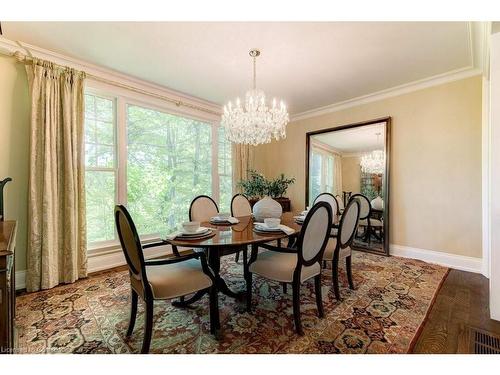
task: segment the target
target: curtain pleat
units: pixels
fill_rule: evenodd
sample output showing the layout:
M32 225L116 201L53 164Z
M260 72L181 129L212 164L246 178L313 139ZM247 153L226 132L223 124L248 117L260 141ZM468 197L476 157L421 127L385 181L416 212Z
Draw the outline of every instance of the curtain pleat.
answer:
M340 155L334 154L333 153L334 167L334 195L338 195L342 196L342 159Z
M84 120L84 74L72 69L62 68L46 61L34 60L32 64L26 66L31 95L30 173L29 180L29 224L27 262L27 291L34 291L51 288L61 283L71 283L87 275L85 204L83 148Z
M233 182L233 193L242 193L241 188L237 185L240 181L248 178L248 170L252 169L253 157L253 147L249 145L243 144L233 144L232 146L233 174L232 172Z

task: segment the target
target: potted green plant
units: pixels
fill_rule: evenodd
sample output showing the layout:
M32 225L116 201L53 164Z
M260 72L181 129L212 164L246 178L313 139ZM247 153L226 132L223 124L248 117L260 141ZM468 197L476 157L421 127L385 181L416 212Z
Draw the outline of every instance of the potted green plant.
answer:
M249 170L249 179L240 181L238 185L242 188L243 193L249 198L252 207L260 200L267 197L278 202L284 212L290 211L290 200L285 195L288 188L291 184L295 183L295 178L286 178L283 173L278 177L274 179L267 179L261 174L254 170ZM268 205L272 204L266 199Z

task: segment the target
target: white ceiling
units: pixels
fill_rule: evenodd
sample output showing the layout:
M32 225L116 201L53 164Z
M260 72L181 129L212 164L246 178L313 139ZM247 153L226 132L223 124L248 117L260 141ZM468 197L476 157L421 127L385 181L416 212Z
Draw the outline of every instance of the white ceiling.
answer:
M268 95L283 98L288 105L291 115L472 65L469 29L467 22L360 22L299 23L287 22L278 23L124 22L2 22L4 37L13 40L18 40L109 68L191 95L220 104L243 94L251 85L251 60L248 55L249 49L257 47L263 52L258 61L258 84Z
M384 148L385 138L385 121L384 123L374 124L347 129L343 130L339 130L312 136L313 139L329 146L344 156L347 154L358 154Z

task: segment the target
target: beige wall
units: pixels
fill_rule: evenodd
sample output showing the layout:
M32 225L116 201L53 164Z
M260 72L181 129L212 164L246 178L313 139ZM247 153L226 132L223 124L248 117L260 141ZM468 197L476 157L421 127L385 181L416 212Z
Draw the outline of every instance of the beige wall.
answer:
M257 147L254 167L270 177L282 172L297 179L297 183L288 190L295 211L304 208L305 178L306 132L388 116L392 117L392 145L390 185L390 243L400 245L481 258L481 78L476 76L339 111L290 123L288 127L286 140Z
M16 270L26 269L27 210L27 206L29 163L28 159L29 139L29 106L27 78L23 66L16 63L14 58L0 55L0 179L10 176L14 180L7 184L5 190L5 207L6 219L17 219L19 225L18 230L16 254Z
M360 193L361 176L360 161L360 156L352 156L350 157L342 157L342 191L349 191L355 193Z

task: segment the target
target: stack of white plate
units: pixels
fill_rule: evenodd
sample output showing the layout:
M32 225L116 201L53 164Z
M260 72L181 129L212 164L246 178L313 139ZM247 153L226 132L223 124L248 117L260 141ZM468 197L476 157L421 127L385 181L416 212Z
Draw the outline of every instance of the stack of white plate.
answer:
M177 237L177 238L188 239L197 239L205 237L211 234L212 232L210 228L204 227L199 227L197 231L193 232L186 232L182 230Z
M273 233L280 232L283 230L279 227L273 228L268 227L265 223L255 223L255 227L253 228L257 231L262 232L268 232Z
M210 223L215 224L235 224L239 223L239 220L233 217L224 217L216 216L211 218L210 219Z

